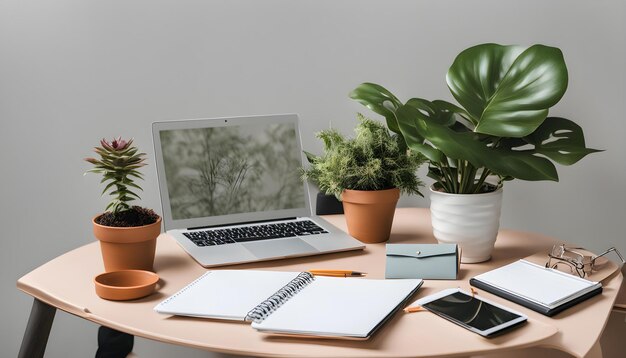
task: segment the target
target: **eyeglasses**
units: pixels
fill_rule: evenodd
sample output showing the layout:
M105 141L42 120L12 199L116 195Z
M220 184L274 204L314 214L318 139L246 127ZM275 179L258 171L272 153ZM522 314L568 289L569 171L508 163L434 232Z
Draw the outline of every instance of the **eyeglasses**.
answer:
M620 253L614 246L610 248L598 255L592 256L576 250L580 250L584 249L579 247L571 248L567 247L563 244L559 245L554 245L550 253L548 254L549 258L545 265L546 268L558 269L560 267L564 267L570 270L571 273L575 273L582 278L592 274L592 272L599 269L597 259L606 255L611 252L614 252L620 259L623 265L626 261Z

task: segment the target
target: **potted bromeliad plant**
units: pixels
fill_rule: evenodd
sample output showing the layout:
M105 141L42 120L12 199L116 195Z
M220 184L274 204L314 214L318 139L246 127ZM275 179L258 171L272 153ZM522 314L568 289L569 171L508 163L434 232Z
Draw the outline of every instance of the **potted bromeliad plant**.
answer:
M405 147L402 137L389 132L384 124L359 115L359 123L355 130L356 136L352 138L347 138L334 129L324 130L316 135L324 144L324 153L318 156L305 152L310 165L309 169L303 169L303 178L308 179L317 185L322 192L331 195L342 201L349 233L360 241L367 243L374 243L387 241L389 237L395 209L400 193L423 195L418 190L422 184L416 173L418 168L425 160L421 154Z
M93 148L100 158L85 158L94 167L86 172L103 174L101 182L106 184L102 194L109 193L112 197L104 212L94 217L92 221L94 234L100 242L104 264L106 272L128 269L138 269L152 271L156 247L156 239L161 230L161 218L153 210L131 205L130 202L140 197L135 192L142 189L134 180L143 178L138 169L145 165L145 153L139 153L137 147L132 145L133 139L126 141L119 137L109 142L104 139L100 141L101 146Z
M503 181L515 179L534 181L544 180L559 181L554 162L564 165L574 164L588 154L599 151L586 147L582 128L569 119L548 116L549 109L561 99L567 89L568 75L562 52L557 48L539 45L529 47L482 44L465 50L456 57L447 74L447 84L458 105L441 100L430 101L419 98L413 98L404 103L383 87L372 83L363 83L349 95L375 112L384 116L389 129L401 136L409 148L424 155L429 160L429 176L436 181L431 188L431 210L434 235L440 242L457 243L462 247L463 263L486 261L490 258L498 231Z

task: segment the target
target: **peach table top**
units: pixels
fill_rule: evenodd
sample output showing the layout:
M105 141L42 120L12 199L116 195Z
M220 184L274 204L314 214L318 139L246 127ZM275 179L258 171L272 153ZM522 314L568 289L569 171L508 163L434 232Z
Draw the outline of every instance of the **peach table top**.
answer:
M161 278L159 292L135 301L117 302L101 299L95 294L93 277L102 272L103 267L98 244L94 242L69 252L41 266L18 280L18 288L30 295L53 306L88 320L136 335L165 342L219 352L261 356L371 357L420 357L465 355L507 350L531 346L551 347L582 357L590 352L599 338L614 303L622 281L621 272L603 281L604 290L602 294L565 311L553 318L546 317L518 305L482 291L480 295L527 314L529 318L528 324L504 335L490 339L483 338L427 312L408 314L399 312L368 341L361 341L283 338L261 334L245 323L163 315L152 311L155 305L201 275L205 270L192 259L168 236L164 234L159 237L154 268ZM500 230L492 260L478 264L462 264L458 281L428 279L417 293L415 299L445 288L458 287L469 289L468 279L478 274L540 251L547 251L555 241L542 235L505 230ZM365 250L232 266L228 268L297 271L312 269L348 269L367 272L370 279L384 278L385 244L368 244ZM431 230L429 209L416 208L397 208L390 243L435 243ZM345 230L345 222L342 215L325 216L327 220Z

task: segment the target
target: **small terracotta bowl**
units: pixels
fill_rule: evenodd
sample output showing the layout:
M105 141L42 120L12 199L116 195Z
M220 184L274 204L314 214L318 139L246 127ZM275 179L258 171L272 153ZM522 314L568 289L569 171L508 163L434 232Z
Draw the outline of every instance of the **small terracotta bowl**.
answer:
M141 270L120 270L100 274L94 278L95 287L97 295L104 299L111 300L129 300L141 298L149 295L154 292L156 285L159 280L159 276L153 272Z

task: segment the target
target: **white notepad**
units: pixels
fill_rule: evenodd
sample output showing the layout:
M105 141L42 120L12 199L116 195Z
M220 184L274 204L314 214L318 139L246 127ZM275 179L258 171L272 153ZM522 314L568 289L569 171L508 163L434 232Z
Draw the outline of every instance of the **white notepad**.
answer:
M355 338L366 339L412 296L421 285L423 280L372 280L352 278L314 277L310 273L243 270L221 270L208 272L155 307L156 312L177 315L223 319L252 321L252 327L260 331L273 333Z
M602 285L598 282L594 282L566 273L553 269L547 268L525 260L520 260L510 264L477 276L474 279L482 282L514 295L549 308L553 308L596 289Z

